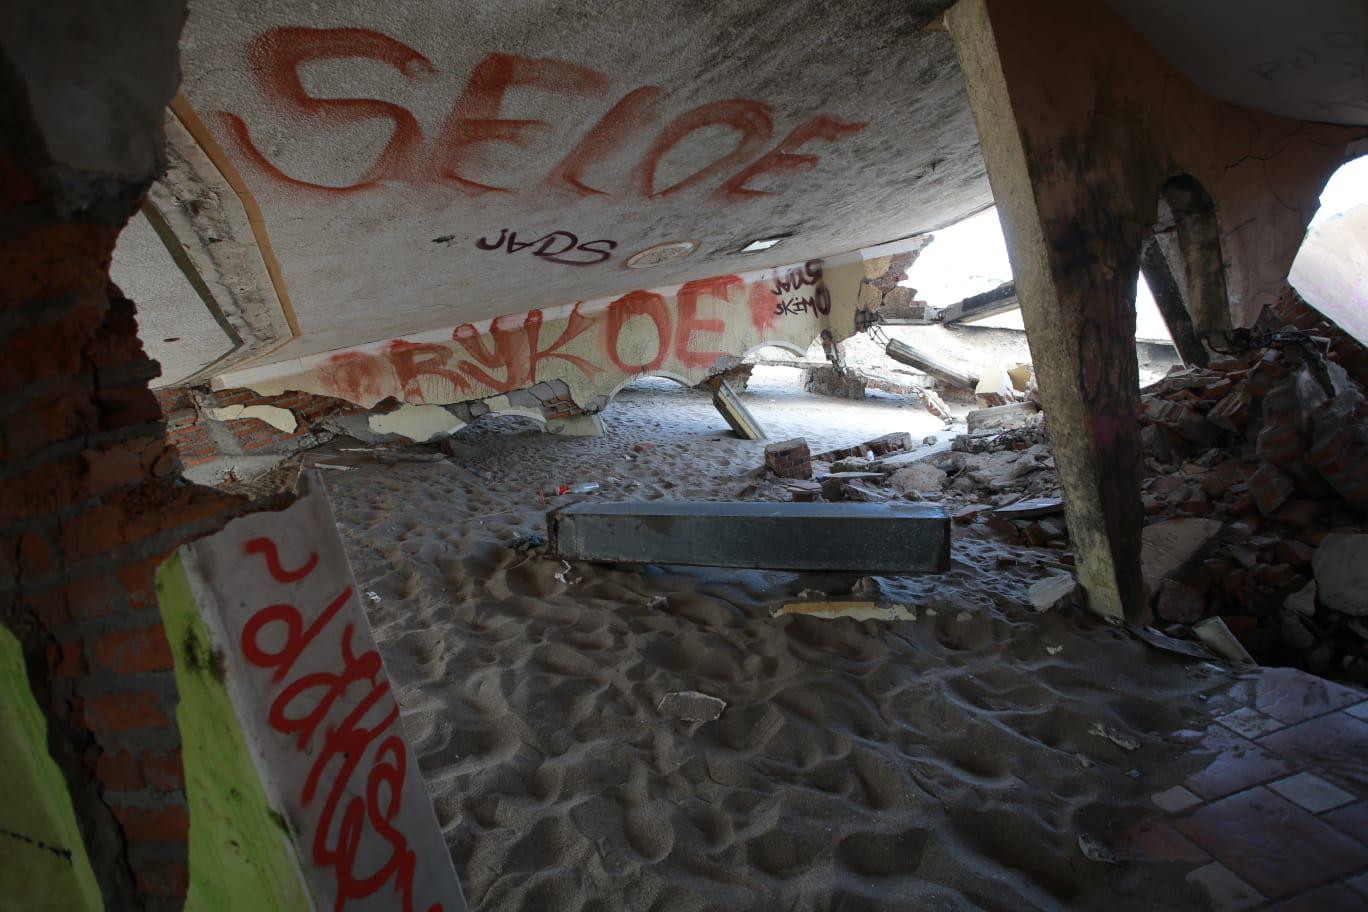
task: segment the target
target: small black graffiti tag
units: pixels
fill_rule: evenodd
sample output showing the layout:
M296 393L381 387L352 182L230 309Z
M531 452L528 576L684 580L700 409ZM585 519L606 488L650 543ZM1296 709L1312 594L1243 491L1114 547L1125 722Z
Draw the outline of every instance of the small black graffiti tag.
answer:
M776 298L774 313L779 316L814 313L825 317L831 310L830 292L822 281L822 267L819 261L809 261L801 267L793 267L783 273L775 272L772 291ZM812 289L810 298L802 292L809 285Z
M581 242L574 233L563 230L555 230L532 241L518 241L516 232L502 228L498 239L493 241L483 238L475 240L476 247L482 250L495 250L506 248L505 252L511 254L530 249L533 256L556 264L574 266L589 266L601 263L610 258L612 250L618 246L616 241L605 239ZM586 259L578 254L587 254L590 258Z

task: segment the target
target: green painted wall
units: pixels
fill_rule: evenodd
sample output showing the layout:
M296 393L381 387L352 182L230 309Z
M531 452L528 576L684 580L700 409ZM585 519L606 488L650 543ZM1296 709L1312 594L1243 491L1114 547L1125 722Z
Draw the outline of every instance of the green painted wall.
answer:
M46 721L30 690L20 643L6 628L0 626L0 908L22 912L81 912L104 909L98 885L82 840L64 778L46 747Z
M179 553L166 560L156 574L159 604L175 661L175 674L180 697L177 716L181 732L190 820L190 890L185 909L207 912L234 910L297 912L313 908L296 861L295 847L282 818L271 809L223 682L223 664L198 613Z

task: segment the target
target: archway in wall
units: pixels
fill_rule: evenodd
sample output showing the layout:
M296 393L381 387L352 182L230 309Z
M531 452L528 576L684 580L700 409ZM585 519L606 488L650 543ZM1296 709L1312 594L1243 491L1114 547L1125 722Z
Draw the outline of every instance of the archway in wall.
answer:
M1307 234L1289 273L1289 283L1307 304L1362 344L1368 345L1368 154L1343 165L1327 183L1321 195L1321 207L1311 221Z
M1159 189L1155 222L1141 249L1141 273L1168 328L1176 350L1186 364L1205 367L1210 355L1204 340L1213 334L1223 334L1232 328L1218 224L1214 202L1200 182L1185 173L1171 178Z

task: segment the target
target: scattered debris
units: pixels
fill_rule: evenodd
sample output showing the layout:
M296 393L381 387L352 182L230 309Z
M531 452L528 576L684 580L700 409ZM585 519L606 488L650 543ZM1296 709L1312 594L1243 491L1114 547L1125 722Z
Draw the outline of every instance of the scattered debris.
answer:
M1107 739L1119 747L1129 752L1140 749L1140 743L1135 738L1097 721L1089 730L1089 734Z
M812 458L809 446L806 440L801 437L769 444L764 449L765 466L776 475L782 478L797 479L808 479L812 477Z
M1116 865L1117 860L1111 851L1093 837L1084 834L1078 836L1077 841L1080 851L1086 859L1095 862Z
M709 722L718 719L728 705L725 700L696 691L671 691L662 697L657 706L657 711L661 716L685 722Z
M1035 401L1024 401L970 411L966 416L967 432L972 435L988 431L997 431L1024 428L1038 423L1044 418L1039 406Z
M371 591L367 591L365 594L368 599L377 604L381 602L381 596L377 592Z
M512 545L513 550L520 552L527 552L537 548L543 547L547 544L547 540L545 536L539 533L529 533L518 536L514 541Z

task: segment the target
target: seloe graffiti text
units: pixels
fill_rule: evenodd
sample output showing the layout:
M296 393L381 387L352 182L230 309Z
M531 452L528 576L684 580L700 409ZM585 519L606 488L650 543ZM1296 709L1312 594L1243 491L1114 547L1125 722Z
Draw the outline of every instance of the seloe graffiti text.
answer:
M497 167L478 169L492 150L527 150L542 144L554 125L544 120L500 116L512 93L538 93L609 100L612 80L602 72L563 60L491 52L477 63L442 124L430 134L410 110L394 102L370 98L319 97L308 92L300 75L301 67L321 61L376 61L417 85L439 74L431 60L404 42L372 29L283 27L261 32L245 49L246 62L268 111L308 129L326 130L335 138L340 129L387 120L391 131L388 141L359 178L345 185L327 185L307 175L287 173L261 149L243 115L219 111L222 128L239 154L267 177L298 192L324 195L362 192L393 182L454 189L470 195L518 193L541 189L493 182ZM667 90L650 85L633 88L613 103L544 176L539 184L578 197L613 195L658 199L696 188L708 189L714 201L736 202L772 194L764 182L811 171L820 165L819 145L841 142L868 126L819 112L798 124L771 146L776 133L772 106L754 99L726 99L704 103L671 117L659 109ZM736 135L733 145L693 173L661 187L657 173L664 158L695 133L720 127ZM618 167L617 156L655 134L634 166ZM617 171L614 177L590 182L589 172Z

